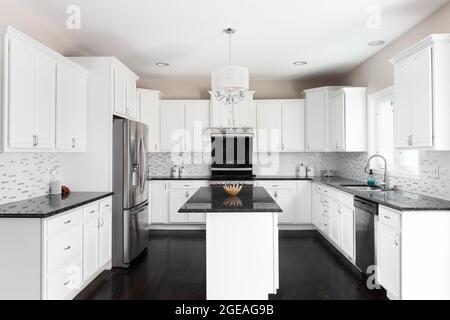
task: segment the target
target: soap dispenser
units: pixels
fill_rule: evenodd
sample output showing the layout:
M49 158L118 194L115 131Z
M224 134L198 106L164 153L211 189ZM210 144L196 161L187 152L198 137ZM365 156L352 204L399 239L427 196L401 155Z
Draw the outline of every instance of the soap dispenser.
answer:
M59 175L58 168L56 167L50 171L51 179L50 177L50 182L49 187L50 185L50 189L49 191L50 195L58 195L62 193L61 188L61 182L60 182L58 177Z
M368 183L369 186L375 186L376 184L376 180L372 169L370 169L367 183Z

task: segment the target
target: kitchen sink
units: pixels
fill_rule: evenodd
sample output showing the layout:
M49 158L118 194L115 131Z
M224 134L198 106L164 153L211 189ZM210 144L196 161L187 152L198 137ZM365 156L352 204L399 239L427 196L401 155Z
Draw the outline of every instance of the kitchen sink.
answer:
M366 192L379 192L384 191L379 187L375 186L361 185L342 185L342 187L343 187L350 190Z

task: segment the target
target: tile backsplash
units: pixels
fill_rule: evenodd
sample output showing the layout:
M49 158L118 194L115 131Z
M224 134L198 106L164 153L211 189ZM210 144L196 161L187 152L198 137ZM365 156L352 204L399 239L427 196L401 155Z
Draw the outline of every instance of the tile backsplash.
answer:
M389 181L391 186L396 185L402 190L443 199L450 200L450 152L434 151L420 151L420 179L415 179L399 177L392 175L389 176ZM337 168L339 175L345 177L363 181L367 181L367 175L364 171L368 157L367 153L343 153L337 155ZM435 166L439 167L439 178L437 179L430 175L429 170L431 166ZM377 174L376 178L382 180L382 175Z
M50 170L59 165L59 158L57 154L49 153L41 153L37 154L27 153L13 153L11 154L5 153L0 155L0 204L23 200L48 194L49 188Z
M254 154L254 173L258 175L296 175L296 167L302 163L306 166L313 166L316 172L316 176L320 174L320 170L328 169L333 170L337 170L337 154L333 153L282 153L272 156L262 153L258 154ZM186 153L182 154L160 153L148 153L149 176L170 176L170 170L173 165L178 165L183 164L185 169L185 176L209 176L211 171L209 164L211 160L210 154L204 153Z

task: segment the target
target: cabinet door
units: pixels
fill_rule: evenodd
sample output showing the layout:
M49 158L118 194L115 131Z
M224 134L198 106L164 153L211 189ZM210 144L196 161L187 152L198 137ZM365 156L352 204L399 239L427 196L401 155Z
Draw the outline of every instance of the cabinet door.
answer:
M330 220L331 232L331 239L339 246L341 246L341 215L339 210L340 204L335 200L330 198L330 216L331 222Z
M388 227L381 223L378 223L377 263L378 263L378 282L390 293L398 297L400 296L400 233L397 231Z
M210 126L209 101L205 100L198 100L196 101L187 101L186 104L186 151L199 152L210 152L210 136L208 130Z
M182 101L162 101L160 110L161 116L161 150L164 152L183 152L185 149L185 137L186 133L185 128L185 103Z
M124 67L118 64L116 64L114 68L114 113L121 115L126 116L127 112L127 73Z
M183 224L187 223L187 214L178 213L179 209L183 206L192 195L194 193L190 190L170 190L170 196L169 200L170 204L169 217L170 223Z
M18 40L14 39L9 39L8 89L8 147L12 149L33 149L35 143L34 134L35 136L34 127L34 81L35 65L34 60L35 52L33 48Z
M160 151L160 107L159 92L154 92L142 89L138 89L138 99L140 107L138 108L140 112L140 121L148 125L149 129L148 141L147 150L150 152L156 152Z
M99 239L99 267L104 265L111 260L112 256L112 210L107 210L100 215Z
M127 103L126 113L127 117L137 120L138 116L137 111L137 97L136 78L132 75L127 75L126 80L126 105Z
M295 217L295 222L300 223L312 223L312 192L311 183L308 181L303 181L301 182L297 182L297 194L296 198L297 204L297 208L295 211L296 219Z
M166 224L169 222L168 213L168 197L167 184L164 182L157 182L153 181L151 184L151 204L150 202L151 210L151 224Z
M314 187L313 186L312 213L312 222L318 229L322 229L322 219L323 213L322 202L322 194Z
M394 142L396 148L409 148L409 137L411 134L411 115L410 111L411 95L411 68L409 62L406 61L394 66L395 88L394 118Z
M36 55L35 66L35 129L37 148L47 150L55 148L55 121L56 99L56 60L42 53L38 52Z
M433 145L432 119L433 115L433 103L432 92L433 88L432 73L432 48L427 48L411 58L411 105L410 109L411 115L411 130L412 138L411 142L413 147L432 147Z
M304 100L297 100L293 101L282 101L282 151L287 152L301 152L305 151L305 104Z
M91 220L84 225L83 238L83 280L86 281L90 277L98 270L99 266L99 228L100 222L98 218Z
M258 151L272 152L276 152L281 151L282 117L282 104L278 101L257 101L257 134Z
M342 249L353 261L354 257L354 209L343 205L341 206L342 228Z
M256 114L257 114L256 109L256 105L254 101L250 97L242 102L235 105L234 114L234 122L235 126L246 128L251 128L256 129L257 125Z
M326 149L326 92L312 92L306 94L306 126L307 130L306 141L306 151L321 151Z
M331 98L330 115L330 145L331 149L339 151L345 150L345 93L341 93L337 95L335 95Z
M62 62L57 64L57 100L56 123L56 148L61 151L85 151L87 144L87 75L70 65Z
M282 213L279 213L279 223L287 223L289 224L294 223L295 219L296 205L296 196L297 194L295 189L291 190L273 190L269 191L273 198L283 211Z

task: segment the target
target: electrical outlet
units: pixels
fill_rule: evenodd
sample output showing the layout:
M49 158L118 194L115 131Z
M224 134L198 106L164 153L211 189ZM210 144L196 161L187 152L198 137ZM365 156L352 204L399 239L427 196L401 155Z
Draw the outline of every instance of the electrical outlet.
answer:
M439 166L431 166L429 170L429 177L433 179L439 179Z

